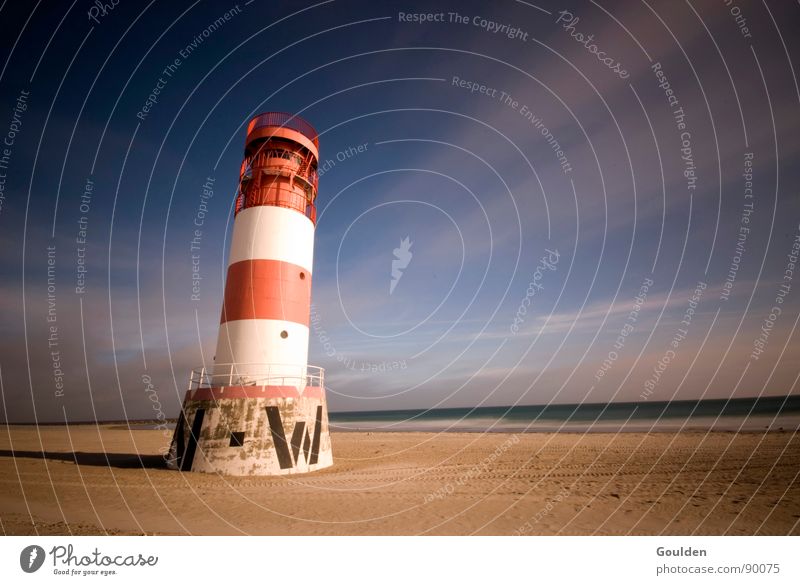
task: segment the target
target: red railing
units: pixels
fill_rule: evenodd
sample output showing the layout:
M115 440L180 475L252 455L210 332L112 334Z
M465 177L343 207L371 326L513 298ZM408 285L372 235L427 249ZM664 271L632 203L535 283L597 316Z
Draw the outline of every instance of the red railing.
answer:
M246 193L241 189L237 195L235 206L235 215L245 208L253 207L263 205L268 205L293 209L305 215L315 224L316 222L316 208L314 203L310 201L303 195L283 190L279 190L269 187L259 189L250 187Z
M296 131L302 134L311 141L318 150L319 144L318 135L315 129L305 120L295 115L284 112L267 112L258 115L249 122L247 130L248 135L255 129L268 126L285 127Z
M252 175L253 171L262 168L266 168L274 164L268 159L273 158L284 158L292 161L292 155L297 157L296 162L299 161L296 168L296 174L309 182L313 186L315 193L318 188L318 173L312 164L316 161L310 153L305 160L301 159L299 155L289 150L277 149L268 149L259 152L254 156L246 157L242 162L240 168L240 182L244 180L246 172Z

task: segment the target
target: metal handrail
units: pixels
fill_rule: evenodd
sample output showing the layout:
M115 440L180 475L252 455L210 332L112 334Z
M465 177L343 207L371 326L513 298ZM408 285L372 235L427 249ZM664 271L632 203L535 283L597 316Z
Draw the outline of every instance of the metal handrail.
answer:
M291 150L285 149L270 148L250 156L245 157L242 162L240 168L240 186L245 178L252 179L254 170L267 170L271 167L277 166L280 167L285 165L275 165L268 159L281 158L287 160L293 160L291 154L298 159L294 161L297 166L293 170L294 174L304 178L314 187L314 193L318 188L318 174L317 170L314 166L314 159L310 156L305 160ZM290 155L288 158L284 156L280 157L272 155L276 153L284 153Z
M279 363L232 363L228 364L215 364L211 372L205 367L193 369L190 374L189 391L201 388L215 388L231 386L279 386L324 387L324 369L316 366Z
M272 126L286 128L297 131L313 142L314 146L319 148L318 134L312 125L302 118L293 114L282 112L266 112L256 116L250 120L247 130L248 136L254 129L268 126Z
M271 185L254 186L250 181L255 179L255 172L288 176L293 180L299 180L303 186L305 195L301 197L296 197L291 201L273 199L266 202L270 205L289 208L303 213L315 223L316 219L315 201L318 188L319 175L317 169L313 167L314 159L309 155L306 160L301 160L295 168L290 165L273 165L268 162L268 153L273 152L280 149L271 149L245 158L241 163L239 186L235 201L234 212L235 216L245 208L248 201L258 201L258 205L264 205L266 201L258 196L262 190L272 191ZM245 183L250 184L245 188Z

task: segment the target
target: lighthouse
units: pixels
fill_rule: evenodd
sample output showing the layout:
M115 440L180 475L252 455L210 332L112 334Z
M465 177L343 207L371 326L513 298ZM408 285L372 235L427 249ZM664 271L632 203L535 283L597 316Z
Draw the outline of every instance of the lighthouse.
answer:
M174 469L231 475L280 475L313 471L333 465L322 369L307 365L319 151L318 134L304 119L286 113L268 112L256 116L249 122L234 211L235 215L216 350L213 366L193 370L170 448L168 464Z

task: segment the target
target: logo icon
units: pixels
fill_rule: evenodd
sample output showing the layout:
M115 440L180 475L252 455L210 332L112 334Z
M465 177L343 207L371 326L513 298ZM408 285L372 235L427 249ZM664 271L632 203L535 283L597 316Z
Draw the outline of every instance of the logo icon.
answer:
M414 242L410 242L408 235L400 243L400 247L393 250L393 252L395 259L392 260L392 267L391 274L392 278L390 284L390 295L392 294L399 281L403 274L403 270L407 268L414 254L409 250Z
M37 545L30 545L23 549L20 555L20 565L22 570L27 573L34 573L42 566L45 560L45 552L43 548Z

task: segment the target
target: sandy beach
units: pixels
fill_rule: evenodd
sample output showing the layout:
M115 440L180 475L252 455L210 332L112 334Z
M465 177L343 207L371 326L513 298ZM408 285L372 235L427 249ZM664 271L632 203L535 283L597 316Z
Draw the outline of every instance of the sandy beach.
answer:
M123 425L75 425L67 426L11 426L0 428L0 518L3 534L291 534L296 535L467 534L604 534L799 535L800 531L800 437L788 432L753 433L495 434L461 433L332 433L335 466L312 474L273 478L240 478L168 471L161 458L169 439L163 430L129 430Z

